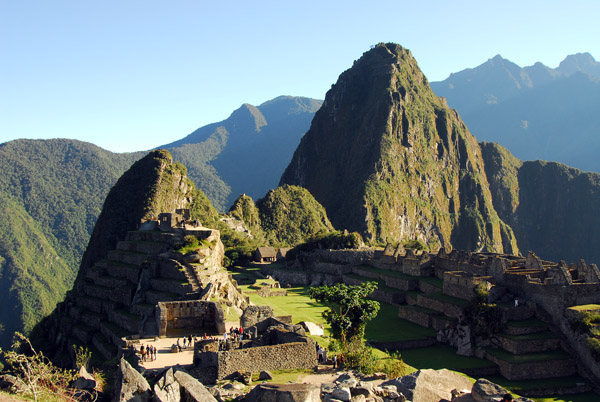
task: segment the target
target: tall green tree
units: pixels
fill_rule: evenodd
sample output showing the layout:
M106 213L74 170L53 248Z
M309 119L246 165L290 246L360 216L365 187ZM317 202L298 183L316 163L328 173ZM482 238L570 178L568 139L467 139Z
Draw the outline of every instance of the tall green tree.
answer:
M310 288L308 292L311 298L328 305L329 309L323 312L323 317L331 326L334 338L339 339L343 344L363 339L366 323L376 317L380 307L379 302L367 298L377 287L377 282L365 282L361 284L353 286L340 283L330 286L326 285L318 287Z

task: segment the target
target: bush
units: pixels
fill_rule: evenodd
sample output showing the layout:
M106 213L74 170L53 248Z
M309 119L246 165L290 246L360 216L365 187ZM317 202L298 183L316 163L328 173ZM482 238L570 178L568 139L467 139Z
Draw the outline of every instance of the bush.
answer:
M377 365L377 370L385 373L388 378L397 378L403 376L407 374L407 370L406 365L403 361L399 352L390 352L388 358L380 359Z
M596 361L600 361L600 339L599 339L595 337L588 337L586 343L587 346L591 353L593 357Z

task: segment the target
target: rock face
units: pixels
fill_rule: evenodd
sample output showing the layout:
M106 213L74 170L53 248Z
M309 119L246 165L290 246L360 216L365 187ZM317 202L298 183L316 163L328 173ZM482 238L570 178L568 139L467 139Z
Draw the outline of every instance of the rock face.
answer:
M367 239L380 242L419 239L434 249L444 245L462 249L517 252L516 242L510 228L501 221L493 207L479 146L458 115L433 93L426 79L409 51L396 44L379 44L354 63L353 67L342 74L327 95L324 104L316 114L310 129L303 138L279 184L293 184L307 188L324 207L336 228L360 232Z
M185 402L217 402L213 395L196 379L183 371L178 371L173 375L181 387L181 400Z
M109 251L115 248L118 241L125 239L127 232L131 230L136 230L141 221L152 218L156 219L160 213L174 211L178 208L186 208L194 188L193 184L187 179L185 167L179 164L174 164L171 155L165 150L155 150L136 162L117 182L110 191L106 199L101 213L97 221L87 248L82 259L77 279L78 283L86 271L95 262Z
M469 390L472 386L471 382L465 377L457 373L445 369L437 370L426 369L420 370L409 375L385 382L381 385L396 385L398 392L402 393L407 399L413 402L439 402L441 399L452 400L452 389L464 389Z
M251 391L246 397L245 402L321 402L320 389L318 386L311 384L260 384Z
M582 258L589 263L600 263L600 250L595 245L600 241L600 237L595 229L600 226L600 174L581 171L558 163L541 161L521 162L502 146L494 143L481 143L486 171L492 194L494 206L500 217L513 228L518 243L522 250L533 250L545 260L565 260L569 262L575 262Z
M176 382L172 368L171 368L165 372L165 374L154 384L154 398L159 402L180 402L180 385Z
M151 390L149 385L145 378L126 361L125 359L121 358L120 363L120 368L117 374L115 389L114 393L113 402L143 402L150 401L152 396Z

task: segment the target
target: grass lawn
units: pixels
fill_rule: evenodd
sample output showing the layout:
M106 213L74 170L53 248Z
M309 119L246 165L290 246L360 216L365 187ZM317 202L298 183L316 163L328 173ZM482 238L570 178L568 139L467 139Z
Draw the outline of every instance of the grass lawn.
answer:
M398 307L389 304L380 302L380 310L376 318L367 324L365 336L369 340L384 342L395 341L402 341L428 338L435 335L436 331L432 329L423 327L398 317Z
M553 332L549 331L545 331L543 332L538 332L530 334L520 335L498 334L502 337L516 341L540 340L549 339L556 339L557 337Z
M589 392L581 394L569 395L547 397L535 398L530 398L538 402L598 402L600 399L600 395L593 392Z
M404 362L419 369L431 368L432 369L447 369L460 371L462 369L468 369L490 367L495 365L492 362L474 357L461 356L456 354L456 349L449 346L441 345L405 350L401 351L401 355Z
M533 353L529 353L517 355L514 355L504 350L490 348L486 348L486 352L508 362L515 363L515 364L524 363L537 362L551 360L564 360L572 358L569 354L561 350Z

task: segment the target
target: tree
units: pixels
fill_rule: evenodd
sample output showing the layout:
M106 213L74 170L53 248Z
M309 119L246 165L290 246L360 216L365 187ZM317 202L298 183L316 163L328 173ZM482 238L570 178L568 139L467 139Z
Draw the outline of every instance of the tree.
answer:
M362 340L366 323L376 317L380 307L379 302L367 298L377 287L377 282L366 282L355 286L340 283L330 286L326 285L309 289L308 293L311 298L328 305L329 309L323 312L323 317L331 326L334 338L339 339L344 345L355 339Z

